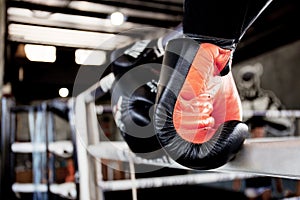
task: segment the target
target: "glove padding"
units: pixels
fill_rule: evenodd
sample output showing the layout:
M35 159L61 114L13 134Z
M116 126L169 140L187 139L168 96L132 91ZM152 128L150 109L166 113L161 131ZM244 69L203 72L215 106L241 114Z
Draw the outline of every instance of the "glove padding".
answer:
M241 110L241 104L231 72L228 72L225 76L220 76L231 58L231 51L223 49L215 45L207 43L199 44L188 38L171 40L167 46L160 75L154 115L154 126L157 137L169 156L177 162L187 167L195 169L210 169L220 167L233 158L241 147L245 139L248 135L248 127L240 121L242 117Z

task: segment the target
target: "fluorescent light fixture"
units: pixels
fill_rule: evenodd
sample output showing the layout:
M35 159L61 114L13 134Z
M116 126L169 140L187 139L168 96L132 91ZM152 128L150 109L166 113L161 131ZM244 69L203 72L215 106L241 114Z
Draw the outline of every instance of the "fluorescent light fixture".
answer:
M26 17L32 17L33 14L31 10L27 9L19 8L8 8L7 10L7 14L10 15L14 15Z
M75 52L75 61L77 64L84 65L101 65L105 63L106 59L106 53L103 51L97 50L93 50L77 49Z
M64 98L65 96L66 98L69 94L69 90L66 88L60 88L59 91L59 95Z
M113 12L110 17L111 23L113 25L118 26L123 24L125 20L125 18L124 14L118 11L117 12Z
M38 45L29 44L26 44L24 47L26 57L31 61L46 62L55 62L56 58L56 47L52 46Z
M52 6L66 6L68 5L70 1L68 0L21 0L25 2L29 2L37 4Z
M93 17L81 16L77 15L73 15L58 13L53 13L49 19L49 20L53 20L58 21L69 23L73 23L75 22L79 24L97 25L103 25L103 26L108 24L110 22L106 19L104 19Z
M127 44L130 40L128 36L112 34L108 33L100 33L89 31L84 31L74 30L59 28L54 28L38 26L25 25L21 24L10 24L8 27L9 40L14 41L30 43L44 44L58 46L76 47L78 48L89 49L112 50L116 48L121 45Z
M94 12L99 13L108 13L106 14L112 13L115 9L115 7L114 6L110 6L102 4L90 2L84 1L70 1L68 7L79 10Z

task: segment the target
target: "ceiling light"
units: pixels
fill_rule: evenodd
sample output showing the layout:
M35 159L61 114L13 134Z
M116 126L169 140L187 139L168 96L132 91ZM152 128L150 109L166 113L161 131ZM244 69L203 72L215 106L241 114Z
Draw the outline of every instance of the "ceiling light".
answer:
M69 90L66 88L60 88L59 91L59 95L64 98L65 96L66 98L69 94Z
M117 26L121 25L125 22L125 18L124 14L118 11L117 12L113 12L110 16L111 24Z
M75 61L77 64L84 65L103 65L106 60L106 55L104 51L98 50L93 50L77 49L75 52Z
M44 62L55 62L56 58L56 47L52 46L36 45L30 44L26 44L24 47L26 57L31 61Z

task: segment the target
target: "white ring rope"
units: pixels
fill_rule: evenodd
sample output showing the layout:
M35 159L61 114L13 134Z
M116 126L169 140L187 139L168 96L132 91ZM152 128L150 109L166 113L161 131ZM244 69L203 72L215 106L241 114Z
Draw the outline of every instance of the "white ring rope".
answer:
M234 180L235 179L240 179L254 177L259 175L244 173L232 173L206 172L204 173L200 173L181 175L166 176L162 177L140 178L135 180L135 187L140 189L145 188L151 188L167 186L183 185L190 184L197 184L217 182ZM112 181L102 181L97 184L105 191L110 191L129 190L133 188L132 180L116 180Z
M277 117L287 117L296 118L300 118L300 110L243 110L243 117L247 117L260 116L276 118ZM109 105L96 105L96 113L99 114L103 114L103 112L112 112L112 111Z
M257 110L243 110L243 116L246 117L260 116L269 117L275 117L273 118L280 117L287 117L296 118L300 118L300 110L261 110L263 111Z
M63 140L59 140L61 141L49 142L48 144L48 148L49 152L53 153L58 156L67 158L72 156L73 150L73 145L71 141ZM36 144L34 144L31 142L16 142L12 144L11 147L12 152L17 153L29 153L38 152L43 153L41 152L46 152L46 144L45 142L41 142Z
M55 183L50 185L50 192L54 194L61 195L59 196L65 197L69 199L76 199L77 192L75 183L71 182L67 182L65 183L57 184ZM42 192L47 192L48 188L47 189L47 184L36 184L38 185L31 183L14 183L12 186L12 191L16 193L25 193Z

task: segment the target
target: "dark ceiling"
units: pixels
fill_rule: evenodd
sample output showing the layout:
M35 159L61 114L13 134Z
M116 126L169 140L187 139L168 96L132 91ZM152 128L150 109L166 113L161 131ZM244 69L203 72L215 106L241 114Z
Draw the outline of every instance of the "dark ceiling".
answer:
M111 52L131 41L133 34L130 30L148 27L172 29L181 22L182 14L182 0L154 0L150 1L138 0L87 0L83 1L67 0L7 0L7 42L7 55L4 78L5 83L11 83L13 95L22 103L27 103L33 100L39 100L50 99L58 97L58 89L65 86L71 91L71 95L76 95L94 83L105 70L106 63L101 66L88 66L82 67L74 62L75 58L75 52L76 48L104 50L108 59ZM300 17L299 0L274 0L261 16L257 19L244 36L235 52L233 63L237 63L261 54L300 39L300 32L297 27ZM25 57L23 48L26 43L53 45L57 47L57 57L55 63L31 62ZM107 24L108 14L117 10L123 12L127 17L126 24L116 27ZM97 19L102 23L87 23L76 18L69 20L71 16L86 16L91 21ZM93 38L99 37L109 42L101 44ZM46 34L52 35L53 40L45 39ZM78 37L78 33L82 33L83 39ZM106 39L113 35L115 39ZM57 14L67 14L59 17ZM32 28L34 32L29 32ZM137 34L135 38L141 36Z

